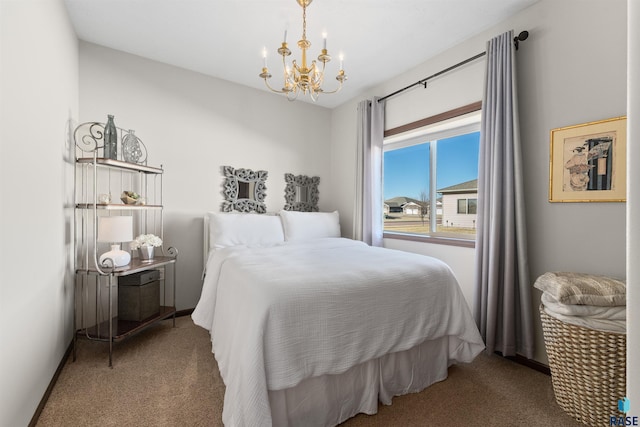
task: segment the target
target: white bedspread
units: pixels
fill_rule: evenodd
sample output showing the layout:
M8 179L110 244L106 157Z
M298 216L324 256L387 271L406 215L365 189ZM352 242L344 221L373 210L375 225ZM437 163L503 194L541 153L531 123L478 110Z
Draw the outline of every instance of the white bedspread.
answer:
M339 238L328 238L267 248L232 247L214 251L210 257L201 298L192 315L194 322L210 331L215 355L226 386L222 421L228 426L258 426L271 424L267 390L280 390L296 386L302 379L325 374L339 374L353 366L389 353L406 350L425 341L447 336L456 338L449 352L450 363L471 361L485 347L454 276L446 264L433 258L394 250L370 247L361 242Z

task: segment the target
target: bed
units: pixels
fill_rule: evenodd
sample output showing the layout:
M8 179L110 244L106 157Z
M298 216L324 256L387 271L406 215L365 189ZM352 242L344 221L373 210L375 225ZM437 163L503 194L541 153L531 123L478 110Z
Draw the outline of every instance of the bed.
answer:
M208 213L205 217L206 272L201 297L192 315L194 323L210 331L213 351L226 387L222 419L226 426L334 426L359 413L375 414L379 403L390 404L393 396L417 392L438 381L445 380L450 364L471 361L485 348L454 275L447 265L434 258L388 249L372 247L358 241L341 238L338 213L307 213L283 211L278 215Z

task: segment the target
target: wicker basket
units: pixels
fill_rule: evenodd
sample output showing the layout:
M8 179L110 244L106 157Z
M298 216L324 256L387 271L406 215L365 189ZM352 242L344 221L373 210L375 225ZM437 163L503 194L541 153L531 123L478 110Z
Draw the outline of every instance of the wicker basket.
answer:
M579 422L592 426L609 426L610 416L625 416L617 410L617 401L626 396L626 334L600 331L565 323L547 314L541 304L540 312L545 342L552 378L553 389L559 406Z

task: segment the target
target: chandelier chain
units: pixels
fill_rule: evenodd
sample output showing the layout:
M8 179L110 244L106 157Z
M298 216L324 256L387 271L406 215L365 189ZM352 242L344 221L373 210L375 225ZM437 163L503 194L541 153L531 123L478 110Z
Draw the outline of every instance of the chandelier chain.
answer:
M303 8L303 30L302 39L305 40L306 40L306 3L304 3Z

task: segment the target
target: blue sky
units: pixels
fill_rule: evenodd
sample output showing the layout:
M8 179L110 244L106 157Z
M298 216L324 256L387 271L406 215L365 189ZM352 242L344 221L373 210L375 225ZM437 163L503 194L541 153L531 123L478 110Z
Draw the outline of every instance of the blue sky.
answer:
M429 186L429 144L421 144L384 153L384 200L402 196L420 199L421 190L428 194ZM479 132L438 140L437 159L437 189L457 184L477 178L478 166Z

